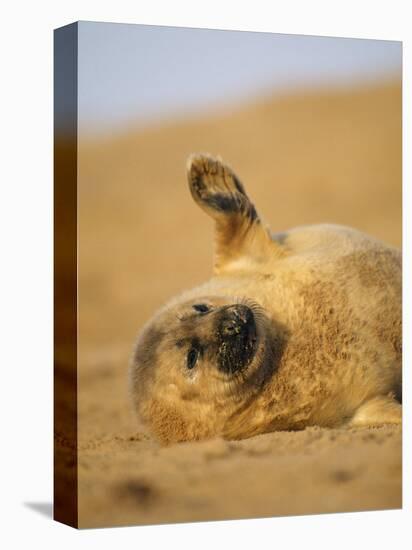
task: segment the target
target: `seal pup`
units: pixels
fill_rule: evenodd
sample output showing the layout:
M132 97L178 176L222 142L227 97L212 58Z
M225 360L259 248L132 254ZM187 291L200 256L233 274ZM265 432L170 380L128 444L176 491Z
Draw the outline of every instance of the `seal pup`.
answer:
M327 224L300 227L273 236L262 221L235 172L220 159L196 153L187 160L187 175L192 198L215 222L215 246L213 276L209 281L172 299L143 328L138 338L130 368L130 392L138 415L154 436L164 443L219 437L237 439L277 430L297 430L316 425L325 427L370 426L401 422L401 252L354 229Z

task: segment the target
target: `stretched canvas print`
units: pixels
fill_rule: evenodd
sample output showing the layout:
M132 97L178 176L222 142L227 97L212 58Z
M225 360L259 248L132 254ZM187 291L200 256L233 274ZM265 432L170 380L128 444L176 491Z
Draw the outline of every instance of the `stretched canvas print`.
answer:
M399 42L104 23L80 22L55 30L55 84L55 519L76 527L86 528L393 509L402 507L401 427L402 417L401 96L402 47Z

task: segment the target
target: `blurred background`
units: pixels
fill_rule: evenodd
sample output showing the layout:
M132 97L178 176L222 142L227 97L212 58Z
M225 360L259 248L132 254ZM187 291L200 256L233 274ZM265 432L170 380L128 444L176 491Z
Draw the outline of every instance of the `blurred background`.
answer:
M354 226L395 246L401 246L401 87L402 43L385 41L81 22L78 37L78 110L79 352L79 441L83 454L79 463L80 512L88 519L107 517L107 495L102 493L102 480L119 478L131 465L124 459L117 470L113 456L132 445L127 439L137 426L127 396L127 366L137 332L158 307L173 295L210 277L213 247L213 223L192 202L185 179L185 160L192 151L218 154L234 168L265 221L277 232L298 225L327 222ZM104 455L95 453L88 463L87 452L104 444ZM135 517L121 508L122 519Z
M293 91L346 86L400 77L401 67L401 43L375 40L353 39L198 29L119 24L85 23L79 23L79 125L82 134L99 134L138 128L178 117L197 116L206 112L230 113L243 102Z

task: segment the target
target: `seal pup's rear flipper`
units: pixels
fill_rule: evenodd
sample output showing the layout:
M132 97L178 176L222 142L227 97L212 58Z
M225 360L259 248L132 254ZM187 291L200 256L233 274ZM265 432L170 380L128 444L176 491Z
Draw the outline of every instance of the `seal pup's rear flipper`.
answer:
M272 240L268 228L264 226L253 204L247 195L243 186L239 179L230 167L222 162L221 158L215 158L206 154L194 154L189 157L187 164L187 175L191 194L198 205L215 220L215 246L214 271L217 275L225 272L256 269L256 264L263 262L267 264L268 258L285 255L283 247Z
M402 424L402 405L396 400L392 394L385 396L377 396L367 401L357 409L354 415L346 425L348 427L380 426L387 424Z

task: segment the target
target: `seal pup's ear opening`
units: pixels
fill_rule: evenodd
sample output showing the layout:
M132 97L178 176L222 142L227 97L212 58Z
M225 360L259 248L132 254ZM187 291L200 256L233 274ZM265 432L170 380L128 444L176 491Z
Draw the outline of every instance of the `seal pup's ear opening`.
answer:
M148 407L145 415L148 419L151 431L163 446L181 442L205 439L209 437L206 426L193 419L188 420L179 409L178 405L170 402L159 400L153 400Z
M163 445L167 445L178 442L185 441L188 439L188 428L182 416L176 409L164 403L154 400L149 407L148 414L150 418L151 429L156 437Z
M215 158L208 154L191 154L187 161L187 175L190 191L195 202L211 217L215 220L215 246L214 273L219 274L224 272L247 268L248 264L251 269L267 257L285 256L285 249L271 239L269 228L264 226L253 204L246 193L243 185L233 170L218 157Z

